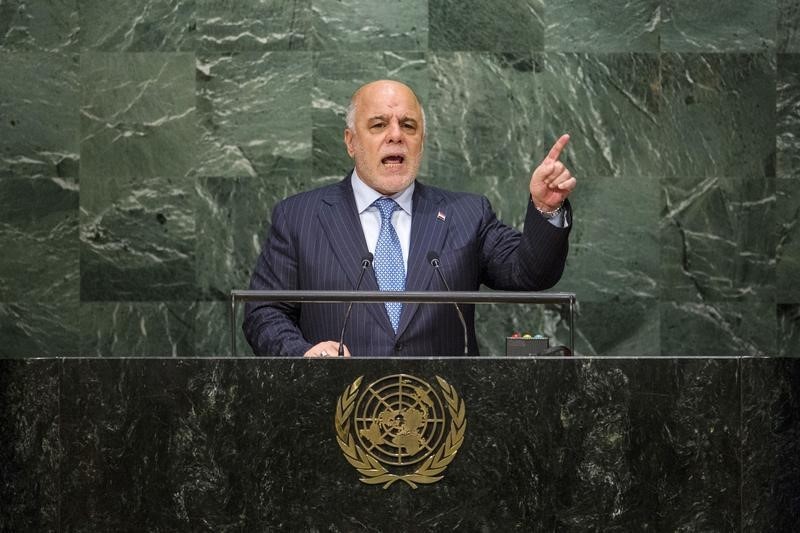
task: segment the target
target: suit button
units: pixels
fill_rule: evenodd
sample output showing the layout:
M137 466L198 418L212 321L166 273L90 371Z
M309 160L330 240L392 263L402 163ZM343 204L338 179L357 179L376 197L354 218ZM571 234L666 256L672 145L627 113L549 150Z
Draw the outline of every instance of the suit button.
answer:
M403 343L397 343L395 346L395 352L400 352L402 351L404 347Z

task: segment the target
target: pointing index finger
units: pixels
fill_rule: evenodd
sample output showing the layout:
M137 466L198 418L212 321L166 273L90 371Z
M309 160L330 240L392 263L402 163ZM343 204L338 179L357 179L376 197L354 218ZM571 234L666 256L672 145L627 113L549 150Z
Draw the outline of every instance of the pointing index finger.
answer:
M564 134L559 138L550 150L545 159L546 160L557 161L561 154L561 153L568 143L571 137L567 134Z

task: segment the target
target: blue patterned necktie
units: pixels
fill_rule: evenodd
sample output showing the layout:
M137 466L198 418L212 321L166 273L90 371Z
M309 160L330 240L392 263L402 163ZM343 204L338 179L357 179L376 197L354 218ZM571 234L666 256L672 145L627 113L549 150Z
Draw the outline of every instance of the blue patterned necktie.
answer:
M381 225L374 256L373 267L375 271L380 291L405 291L405 269L402 252L398 236L391 222L392 214L399 206L393 199L384 197L377 200L373 203L381 213ZM398 302L386 302L385 306L393 328L396 334L398 327L403 304Z

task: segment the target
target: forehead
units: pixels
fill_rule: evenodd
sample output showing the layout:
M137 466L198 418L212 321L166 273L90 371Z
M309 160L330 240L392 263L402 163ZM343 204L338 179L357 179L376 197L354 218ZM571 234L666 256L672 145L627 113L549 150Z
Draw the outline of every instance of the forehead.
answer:
M362 119L378 115L392 114L407 117L418 118L420 113L420 107L416 97L410 89L402 84L392 83L381 83L364 87L358 94L356 99L357 113Z

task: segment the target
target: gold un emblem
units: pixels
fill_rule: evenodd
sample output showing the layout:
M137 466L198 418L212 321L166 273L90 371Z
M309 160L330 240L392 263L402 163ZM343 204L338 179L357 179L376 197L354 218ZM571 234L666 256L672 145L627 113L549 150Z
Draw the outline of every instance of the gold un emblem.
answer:
M435 483L443 478L442 473L452 461L463 442L466 427L465 406L454 388L437 375L438 390L419 378L406 374L397 374L384 377L370 384L361 392L362 376L358 377L340 396L336 405L335 422L338 443L346 459L362 476L360 481L374 485L383 484L384 490L400 479L415 489L421 484Z

